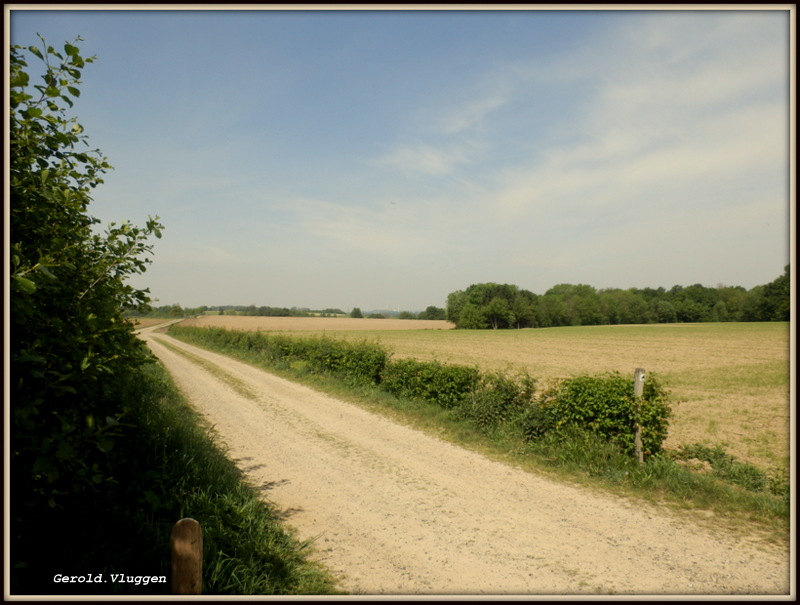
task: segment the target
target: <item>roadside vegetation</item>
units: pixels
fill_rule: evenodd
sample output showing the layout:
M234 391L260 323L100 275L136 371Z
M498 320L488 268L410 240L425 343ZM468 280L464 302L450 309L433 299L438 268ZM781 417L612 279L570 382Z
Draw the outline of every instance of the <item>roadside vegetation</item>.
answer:
M309 559L309 544L296 542L254 489L245 483L212 431L183 403L165 373L135 334L124 314L148 309L148 291L130 288L125 278L145 271L151 249L147 239L161 236L162 225L152 217L143 228L124 222L99 233L88 211L91 193L111 167L98 150L90 150L81 125L65 113L78 100L81 71L95 59L81 57L77 39L58 50L41 40L41 47L10 47L10 369L9 452L10 480L9 545L10 593L14 595L170 594L170 530L183 516L198 519L204 532L204 585L206 594L327 594L333 592L331 579ZM113 582L111 575L165 577L167 582ZM42 78L32 81L26 70L30 59L44 64ZM54 581L56 574L104 580L95 582L63 583Z
M781 543L788 539L790 492L788 472L769 474L726 453L722 448L690 443L669 451L663 447L671 415L671 398L656 374L649 373L641 403L645 463L640 465L633 455L633 424L636 417L632 380L613 372L552 380L543 385L526 373L509 374L498 371L481 371L475 367L409 359L393 359L391 353L376 342L339 340L328 337L303 337L176 325L168 329L175 338L229 355L354 402L441 437L516 465L625 495L697 513L700 518L731 529L754 529Z

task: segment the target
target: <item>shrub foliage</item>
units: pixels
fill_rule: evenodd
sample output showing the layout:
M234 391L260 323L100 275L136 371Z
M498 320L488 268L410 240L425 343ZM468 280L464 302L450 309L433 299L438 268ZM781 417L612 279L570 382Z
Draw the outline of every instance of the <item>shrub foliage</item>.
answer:
M14 514L26 514L20 507L56 507L64 496L100 489L111 477L107 455L123 432L123 410L116 395L122 380L149 357L121 313L147 305L147 290L135 290L124 282L129 275L144 272L150 247L145 243L151 234L160 237L161 224L151 218L143 229L127 223L111 225L102 236L92 228L99 221L87 214L91 190L103 182L101 175L111 168L98 150L84 150L88 143L76 118L66 118L66 107L79 97L80 71L94 58L82 58L75 44L66 43L61 53L42 40L43 48L12 46L10 53L10 254L11 400L11 450ZM40 83L33 84L27 72L26 54L45 63Z
M516 376L511 376L498 372L489 372L483 374L478 385L462 403L460 407L460 413L483 431L489 431L505 424L517 424L526 411L535 405L536 380L525 373L521 373Z
M480 381L479 371L473 367L443 364L438 362L424 362L411 359L404 359L388 362L381 376L382 388L393 394L401 397L421 399L438 405L445 408L452 408L457 406L475 391Z
M647 376L642 397L638 404L634 397L632 380L617 373L600 375L583 375L558 381L540 395L536 405L529 411L524 420L524 430L529 439L536 439L549 432L561 430L565 427L587 430L617 444L626 452L634 452L634 428L638 415L642 428L642 444L645 455L652 455L660 451L663 442L666 438L671 412L668 393L652 373Z

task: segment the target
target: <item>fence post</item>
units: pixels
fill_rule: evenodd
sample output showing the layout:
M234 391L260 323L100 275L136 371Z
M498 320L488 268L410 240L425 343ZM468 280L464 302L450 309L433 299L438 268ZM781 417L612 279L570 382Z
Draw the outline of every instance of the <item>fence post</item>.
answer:
M191 518L184 518L177 522L173 527L171 534L172 568L172 581L171 586L172 594L181 595L198 595L202 593L202 561L203 555L202 530L199 523Z
M645 369L641 368L636 368L634 375L634 384L635 416L634 443L636 456L639 463L643 463L643 452L641 434L641 400L643 393L644 382L646 377Z

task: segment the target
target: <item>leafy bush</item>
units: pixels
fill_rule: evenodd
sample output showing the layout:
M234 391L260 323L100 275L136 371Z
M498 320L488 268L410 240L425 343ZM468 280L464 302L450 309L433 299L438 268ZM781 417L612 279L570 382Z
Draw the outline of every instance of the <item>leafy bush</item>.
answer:
M566 427L575 427L591 431L617 444L626 452L634 452L634 430L637 404L634 397L632 380L616 373L595 376L585 375L558 381L541 395L535 405L526 412L522 421L522 428L528 439L534 440L551 431L558 431ZM659 452L666 437L671 410L668 403L668 395L654 375L650 374L644 386L644 391L640 403L640 414L643 451L648 456Z
M303 351L301 358L308 361L312 366L323 372L330 372L359 383L378 383L387 361L388 354L384 348L377 344L364 341L360 342L353 342L323 337L305 339L297 344Z
M187 327L177 325L170 328L170 333L189 342L217 345L229 350L244 351L252 353L269 363L285 368L289 368L301 361L305 371L316 373L330 373L357 383L378 383L388 358L388 352L377 343L337 340L326 336L314 337L294 337L253 332L230 330L222 328L209 328Z
M480 381L480 374L477 368L465 366L443 364L437 361L425 362L409 359L388 361L381 375L381 388L397 396L421 399L448 408L456 407L471 393L476 389Z
M525 373L521 373L517 377L508 376L498 372L483 374L476 388L462 401L459 410L462 415L470 420L481 430L489 430L497 427L502 424L514 423L524 411L530 408L536 391L536 380Z
M92 190L103 182L102 175L112 168L99 151L81 148L89 143L76 119L65 115L79 94L81 72L94 58L82 58L76 40L58 51L42 39L42 48L14 46L10 49L9 111L10 129L9 180L10 210L10 359L12 376L10 426L14 524L23 517L32 520L72 497L83 498L102 490L113 477L108 454L125 434L125 411L119 402L122 381L150 358L122 312L147 307L147 290L136 290L124 282L129 276L145 272L151 247L146 242L150 235L160 236L161 224L151 218L143 229L127 223L109 225L104 234L94 227L99 221L88 214ZM26 71L28 55L42 62L44 72L35 85Z

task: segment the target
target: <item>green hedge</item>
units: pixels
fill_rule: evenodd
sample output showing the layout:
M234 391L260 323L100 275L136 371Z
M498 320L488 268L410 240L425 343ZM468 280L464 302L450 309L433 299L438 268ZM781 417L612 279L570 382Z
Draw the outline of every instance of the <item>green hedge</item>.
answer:
M557 381L540 394L536 392L537 381L525 373L514 376L498 372L482 372L475 367L411 359L392 360L389 352L377 343L344 341L326 337L297 337L211 328L172 326L169 333L189 342L214 345L224 350L248 351L266 364L290 369L331 374L355 383L375 385L398 397L423 400L453 411L471 422L481 431L490 431L504 425L520 432L530 441L566 427L586 430L620 446L625 453L632 453L636 411L632 379L618 374L584 375ZM647 457L659 452L666 437L671 413L668 394L652 372L645 383L640 408L643 450Z
M510 376L497 372L483 373L477 387L461 404L459 411L481 430L491 430L503 424L519 424L520 419L535 403L535 398L537 381L524 372L516 376Z
M618 444L625 451L631 454L634 450L634 428L636 420L636 402L634 398L632 380L617 373L608 373L600 375L583 375L558 381L540 395L536 404L528 410L522 422L525 435L532 440L552 431L559 431L566 427L577 428L593 432L608 440ZM667 434L671 409L668 402L668 394L652 372L647 378L640 403L643 453L648 456L659 452Z
M249 352L269 364L287 368L301 361L309 371L316 373L330 373L354 382L377 384L388 359L388 352L376 343L337 340L326 336L298 338L257 332L235 331L222 328L205 328L172 326L169 333L188 342L215 345L223 349Z
M480 382L480 373L476 368L465 366L443 364L435 361L425 362L409 359L388 362L381 376L381 388L399 397L422 399L445 408L452 408L457 406L475 391Z

